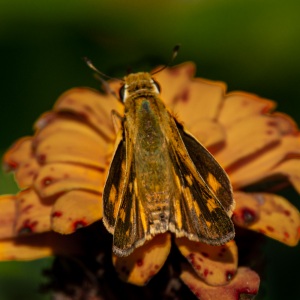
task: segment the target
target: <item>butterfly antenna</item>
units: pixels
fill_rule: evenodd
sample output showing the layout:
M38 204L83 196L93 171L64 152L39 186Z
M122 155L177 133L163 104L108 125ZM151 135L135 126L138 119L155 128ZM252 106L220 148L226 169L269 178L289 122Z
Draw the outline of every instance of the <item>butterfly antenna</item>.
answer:
M179 44L177 44L173 49L171 58L169 62L161 68L156 71L153 73L150 74L153 75L160 72L170 66L177 56L181 45Z
M120 100L118 96L116 94L110 87L107 81L103 79L103 77L107 77L106 78L115 80L122 81L122 80L118 78L114 78L109 76L102 72L97 69L89 58L85 57L84 56L84 61L85 61L89 68L96 72L95 77L95 78L101 82L105 92L108 93L112 94L117 100Z
M85 57L83 57L83 58L86 63L88 67L103 77L108 78L106 79L110 79L122 81L121 79L112 77L102 72L98 69L95 66L89 58Z

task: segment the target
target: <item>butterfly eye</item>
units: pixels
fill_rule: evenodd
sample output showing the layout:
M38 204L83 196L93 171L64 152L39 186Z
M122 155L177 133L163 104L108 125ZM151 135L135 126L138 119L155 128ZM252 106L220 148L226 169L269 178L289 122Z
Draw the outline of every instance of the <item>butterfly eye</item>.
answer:
M124 100L125 94L125 85L124 85L120 88L119 93L120 101L121 99L124 103L125 98Z
M161 89L159 83L157 82L153 79L153 83L157 91L157 93L160 93Z

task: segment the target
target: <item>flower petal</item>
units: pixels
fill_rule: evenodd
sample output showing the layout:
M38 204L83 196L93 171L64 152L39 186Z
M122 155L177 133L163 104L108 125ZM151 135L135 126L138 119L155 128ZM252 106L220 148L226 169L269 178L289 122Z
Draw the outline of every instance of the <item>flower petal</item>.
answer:
M275 102L262 98L253 94L242 92L232 92L227 94L219 117L219 121L226 127L229 127L242 120L246 118L270 112L270 111L276 107Z
M215 82L207 80L197 78L190 81L183 91L180 98L179 97L174 106L174 110L179 117L179 120L184 120L184 125L190 130L197 127L198 122L202 120L208 120L215 121L219 113L226 88L225 84L221 82Z
M50 163L43 166L39 172L38 176L35 181L34 187L41 197L48 197L59 194L63 192L69 191L75 189L84 189L96 192L101 193L103 188L104 182L104 175L101 171L84 166L71 164L59 163Z
M17 207L16 201L17 197L14 195L1 195L0 198L0 239L11 237L15 235L14 229Z
M62 94L55 105L54 110L61 112L70 112L75 114L79 116L94 127L106 140L114 140L115 134L113 126L111 113L113 109L123 115L123 104L110 94L102 94L98 91L87 88L74 88Z
M162 71L154 75L154 76L158 83L162 85L161 94L161 98L169 109L173 111L174 104L180 101L186 97L186 89L187 85L191 82L191 78L195 75L195 64L191 62L187 62L182 64L181 64L174 67L165 69ZM159 67L152 71L153 74Z
M32 183L39 169L39 165L36 159L33 154L32 149L32 137L24 137L26 138L19 139L5 154L3 159L4 167L8 171L15 171L16 180L20 188L24 188L29 187Z
M15 233L18 235L33 233L38 233L52 230L51 229L50 222L51 209L51 200L50 203L43 202L37 194L33 189L27 189L17 194L17 210L15 224Z
M300 175L299 177L300 171L300 160L298 159L288 159L279 164L273 169L269 171L266 175L267 176L277 175L280 174L286 176L291 183L298 192L299 194L300 192Z
M0 240L0 261L15 260L30 260L37 259L53 255L52 247L48 245L39 245L34 246L34 241L36 241L40 244L40 235L33 235L35 236L26 237L32 242L29 244L20 244L15 240L17 239Z
M216 154L216 159L221 163L224 168L229 168L233 164L253 154L279 142L281 137L281 133L278 129L278 123L282 119L276 120L278 119L258 115L249 117L241 120L233 126L227 128L226 135L227 133L226 146Z
M186 238L177 238L176 243L178 247L181 252L187 259L191 264L199 277L208 284L216 286L221 285L227 284L232 278L235 274L237 269L238 258L237 247L234 241L231 241L222 246L213 246L198 242L191 241Z
M247 299L254 299L254 297L258 292L260 281L259 276L253 271L248 268L242 267L238 268L237 274L234 277L227 285L217 287L208 285L199 278L196 275L190 267L185 267L180 277L183 281L190 289L195 295L198 299L205 300L213 300L217 299L228 300L236 300L240 299L243 294L247 294ZM249 298L251 294L253 297Z
M218 123L210 120L206 120L202 119L204 120L199 120L196 125L197 126L193 126L190 129L191 134L201 143L210 150L211 148L224 142L226 138L226 134L223 127Z
M105 168L107 161L107 154L109 147L109 143L94 130L87 125L75 119L67 118L57 116L52 118L52 121L50 122L38 132L34 140L35 151L38 162L41 164L52 162L68 162L84 164L99 168Z
M60 255L67 255L78 254L82 253L82 248L79 243L76 235L63 236L59 234L51 232L37 234L19 237L11 239L0 240L0 261L15 260L30 260L37 259L53 255L55 254Z
M299 156L300 152L300 139L298 134L293 131L292 126L290 129L291 131L287 133L285 132L278 143L271 147L267 148L262 152L255 153L251 155L247 158L242 161L238 162L233 168L231 167L226 169L230 177L233 187L237 189L261 180L270 174L274 168L275 168L286 159L287 159L291 156ZM283 127L288 124L287 123L279 121L281 122L276 123Z
M58 233L67 234L74 232L78 229L89 225L102 218L102 198L100 194L93 193L86 191L74 190L60 196L56 201L53 206L52 213L52 229Z
M126 257L119 257L113 254L113 263L118 273L120 278L125 281L137 285L145 285L161 268L165 262L170 251L171 245L171 235L168 233L155 235L152 240L147 241L145 244L140 247L135 249L133 253Z
M233 221L239 226L259 232L286 244L290 246L295 246L298 242L299 237L298 235L298 231L300 227L300 220L299 211L288 201L282 197L274 194L258 193L248 194L250 193L235 192L234 195L236 202L236 206L233 217Z

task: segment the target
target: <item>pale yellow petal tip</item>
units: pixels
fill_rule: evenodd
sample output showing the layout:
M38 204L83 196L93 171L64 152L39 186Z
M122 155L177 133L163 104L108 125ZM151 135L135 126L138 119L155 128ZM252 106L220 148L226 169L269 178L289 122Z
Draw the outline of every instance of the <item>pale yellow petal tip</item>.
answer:
M126 257L118 257L115 255L113 255L113 263L120 278L124 281L137 285L142 286L148 283L149 280L161 269L165 262L170 251L171 245L171 237L169 233L164 234L156 235L153 239L148 241L142 246L136 249L135 249L133 253Z

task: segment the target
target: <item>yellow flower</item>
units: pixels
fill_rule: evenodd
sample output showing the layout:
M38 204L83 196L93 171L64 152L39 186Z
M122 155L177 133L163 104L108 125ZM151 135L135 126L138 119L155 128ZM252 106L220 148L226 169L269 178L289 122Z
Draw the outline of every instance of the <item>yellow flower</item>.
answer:
M87 88L76 88L68 91L59 98L53 110L41 116L35 125L36 131L34 136L20 139L4 156L4 163L7 169L15 172L16 180L22 190L16 195L5 195L0 198L0 260L33 259L54 254L82 253L84 246L78 242L81 230L72 235L76 230L94 223L102 218L102 193L107 170L111 160L114 147L115 131L110 112L114 110L123 115L123 105L111 94L103 94ZM247 191L246 187L271 179L277 183L290 182L300 193L300 143L299 132L293 121L286 115L272 112L275 106L273 102L248 93L236 92L225 94L226 87L223 83L194 78L195 66L191 63L186 63L157 73L155 77L162 87L161 98L176 117L215 157L228 174L233 186L236 205L233 215L233 221L237 226L258 232L291 246L298 244L300 219L298 210L284 198L272 193ZM234 240L222 246L211 246L190 241L186 238L176 238L175 243L187 262L182 264L180 277L199 299L218 299L218 295L222 295L222 299L236 299L239 294L256 295L259 285L259 276L247 267L238 267L238 249ZM125 281L138 285L144 285L162 268L171 250L171 233L157 235L127 257L113 256L113 263L120 277ZM110 82L111 89L117 92L120 83ZM27 233L40 233L33 236Z

